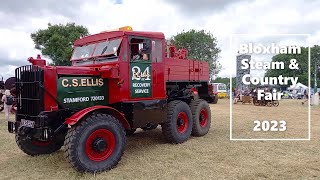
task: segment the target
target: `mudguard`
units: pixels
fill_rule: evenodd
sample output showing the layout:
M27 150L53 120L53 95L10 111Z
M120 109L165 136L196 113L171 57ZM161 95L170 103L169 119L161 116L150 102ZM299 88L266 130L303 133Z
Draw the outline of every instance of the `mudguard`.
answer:
M125 129L131 129L130 126L130 125L124 115L124 114L113 108L108 106L96 105L98 106L95 106L89 107L77 112L70 117L68 118L66 118L65 123L71 126L76 124L79 121L86 115L96 110L100 110L104 111L118 119Z

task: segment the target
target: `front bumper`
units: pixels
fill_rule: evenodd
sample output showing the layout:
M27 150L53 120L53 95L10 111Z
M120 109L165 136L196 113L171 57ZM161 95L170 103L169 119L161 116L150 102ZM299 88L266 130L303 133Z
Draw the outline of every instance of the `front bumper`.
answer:
M218 93L218 97L221 98L226 98L227 97L227 93Z
M45 141L49 139L49 138L52 134L52 133L51 129L45 128L33 128L24 126L20 126L20 122L18 121L14 122L10 121L8 121L8 130L11 134L12 133L16 134L20 136L25 136L32 137L36 139L43 140Z

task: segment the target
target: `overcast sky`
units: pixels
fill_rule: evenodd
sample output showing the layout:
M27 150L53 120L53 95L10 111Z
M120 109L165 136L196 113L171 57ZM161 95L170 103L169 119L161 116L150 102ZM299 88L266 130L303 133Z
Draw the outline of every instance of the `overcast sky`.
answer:
M157 31L164 32L167 38L179 32L193 28L198 30L203 29L210 31L218 38L218 45L222 49L221 56L219 60L223 67L223 69L219 75L223 77L228 77L230 73L234 75L236 66L235 59L236 52L230 48L230 35L239 33L252 34L310 34L310 39L305 40L295 39L279 38L276 43L289 42L306 45L309 40L311 45L320 44L320 0L231 0L227 1L223 0L114 0L65 0L61 1L51 0L30 0L26 1L16 0L2 0L0 8L0 39L2 40L0 44L0 74L6 78L14 75L14 69L18 66L27 64L27 58L31 56L35 57L40 52L34 49L34 45L30 37L30 33L37 31L35 30L46 28L48 23L61 23L74 22L86 26L91 34L100 32L106 30L128 25L132 26L134 30L151 31ZM264 36L260 36L255 39L256 42L268 42L268 37Z

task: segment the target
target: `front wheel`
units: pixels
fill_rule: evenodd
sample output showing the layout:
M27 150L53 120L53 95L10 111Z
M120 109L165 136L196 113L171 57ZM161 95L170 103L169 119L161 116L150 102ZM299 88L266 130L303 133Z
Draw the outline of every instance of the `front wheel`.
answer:
M192 115L191 111L189 107L185 102L177 100L173 101L168 104L168 111L167 120L168 121L163 124L162 125L162 130L163 134L168 141L172 143L182 143L184 142L190 137L192 129Z
M83 172L89 172L93 173L98 172L109 170L116 166L121 159L125 148L126 142L125 133L124 129L117 119L110 115L104 114L94 114L84 119L78 124L72 127L68 132L65 141L65 156L68 162L77 170Z

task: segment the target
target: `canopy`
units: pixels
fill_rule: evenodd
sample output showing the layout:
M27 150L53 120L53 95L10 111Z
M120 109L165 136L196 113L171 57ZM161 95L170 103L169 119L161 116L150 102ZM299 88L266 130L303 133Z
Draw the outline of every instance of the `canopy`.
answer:
M280 88L280 86L271 84L272 85L267 84L269 85L260 85L256 87L258 88Z
M295 90L306 89L309 87L307 86L306 86L301 83L297 83L295 86L291 85L288 89L289 90Z

